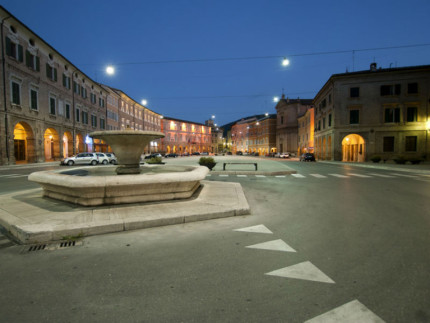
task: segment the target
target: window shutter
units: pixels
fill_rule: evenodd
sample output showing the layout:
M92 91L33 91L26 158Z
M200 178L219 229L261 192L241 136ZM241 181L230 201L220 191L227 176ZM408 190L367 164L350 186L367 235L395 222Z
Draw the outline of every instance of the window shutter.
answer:
M50 73L50 67L48 63L46 63L46 76L49 78L51 78Z
M6 38L6 53L8 56L12 56L11 40L7 37Z
M31 56L32 56L28 50L26 50L26 66L29 67L33 67L32 65Z
M36 71L40 71L40 59L37 55L36 58Z
M63 85L65 88L67 84L66 83L66 78L65 74L62 74L63 78Z
M55 68L53 68L54 74L54 81L57 81L57 69Z
M395 110L395 122L400 122L400 110L401 109L397 108Z
M23 46L18 44L18 59L20 62L24 62L23 53Z

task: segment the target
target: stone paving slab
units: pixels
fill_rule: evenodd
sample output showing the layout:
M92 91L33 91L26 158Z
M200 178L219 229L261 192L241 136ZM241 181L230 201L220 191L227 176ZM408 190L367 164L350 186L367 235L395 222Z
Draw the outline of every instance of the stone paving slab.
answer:
M88 207L78 206L42 197L42 189L34 189L0 196L0 224L19 241L24 244L37 243L60 240L66 237L85 236L184 223L226 217L250 214L250 209L240 183L202 181L202 186L192 199L150 203L125 204L113 206Z

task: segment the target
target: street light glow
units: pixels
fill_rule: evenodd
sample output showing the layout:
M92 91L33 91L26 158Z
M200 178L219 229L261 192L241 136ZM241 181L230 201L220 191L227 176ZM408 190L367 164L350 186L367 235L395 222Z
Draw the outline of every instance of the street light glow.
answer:
M141 99L141 104L145 106L147 105L147 100L143 99L142 101Z
M211 118L214 119L215 119L215 115L212 115Z
M106 73L109 75L113 75L115 72L115 68L112 66L107 66L106 69Z
M273 102L277 103L278 101L279 103L279 97L275 96L273 99Z
M282 61L282 66L288 66L290 63L290 61L286 58L284 57Z

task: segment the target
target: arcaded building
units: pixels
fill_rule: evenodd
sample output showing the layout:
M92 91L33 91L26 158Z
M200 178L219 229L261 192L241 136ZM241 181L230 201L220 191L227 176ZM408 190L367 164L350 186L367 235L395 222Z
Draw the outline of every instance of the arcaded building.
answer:
M315 97L314 101L315 109L315 151L319 159L358 162L368 161L374 156L378 156L385 160L396 159L400 157L407 159L429 159L429 143L428 132L430 128L429 121L430 66L417 66L397 68L377 68L376 63L372 63L369 70L332 75Z

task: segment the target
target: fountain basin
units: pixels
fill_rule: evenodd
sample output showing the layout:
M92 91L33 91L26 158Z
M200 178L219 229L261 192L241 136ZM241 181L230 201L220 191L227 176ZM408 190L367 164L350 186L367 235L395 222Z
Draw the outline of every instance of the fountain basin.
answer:
M41 185L43 192L43 196L85 206L113 205L129 203L150 202L190 198L200 186L200 181L204 179L209 171L207 167L201 166L182 166L152 165L140 167L142 174L124 175L109 175L115 173L116 166L81 167L70 170L40 171L30 174L28 179ZM73 170L77 171L73 175Z

